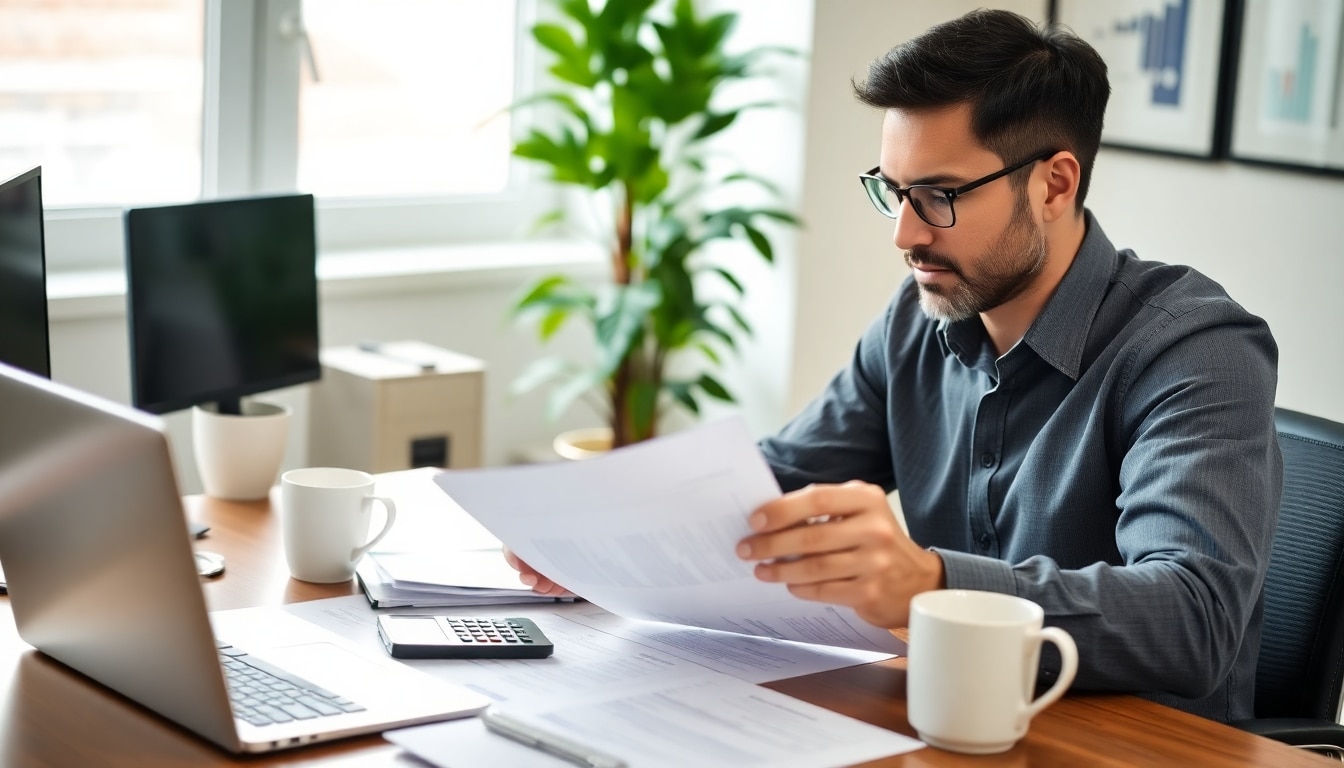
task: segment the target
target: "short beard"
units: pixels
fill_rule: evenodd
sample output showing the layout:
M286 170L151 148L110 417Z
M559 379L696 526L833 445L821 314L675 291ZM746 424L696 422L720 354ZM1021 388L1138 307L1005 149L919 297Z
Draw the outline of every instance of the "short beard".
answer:
M958 322L1000 306L1023 293L1043 270L1047 252L1045 236L1030 218L1024 194L1018 198L1018 203L1012 220L998 239L980 260L974 276L968 276L962 268L947 257L917 247L907 252L905 258L908 265L925 264L949 270L960 279L950 288L919 284L920 307L926 316L936 321Z

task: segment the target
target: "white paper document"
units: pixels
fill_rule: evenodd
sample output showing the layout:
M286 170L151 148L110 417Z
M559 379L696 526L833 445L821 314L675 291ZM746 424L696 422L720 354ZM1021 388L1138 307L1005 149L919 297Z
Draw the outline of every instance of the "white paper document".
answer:
M746 519L757 506L779 495L778 485L741 419L736 417L631 446L585 461L442 472L434 480L453 500L533 567L586 599L620 616L803 642L890 653L904 653L905 644L887 631L864 622L851 609L794 598L783 585L762 583L735 553L736 543L751 533Z
M519 574L507 564L499 548L478 550L434 551L386 553L372 553L368 556L395 586L404 588L447 587L461 589L463 594L479 594L483 591L511 593L521 591L532 593L519 579Z
M588 603L473 607L469 614L490 617L523 616L533 619L555 645L554 656L544 659L416 660L403 663L488 696L506 713L551 729L565 728L570 739L589 744L589 734L616 727L622 732L592 740L592 746L619 756L632 768L672 765L767 765L820 767L850 764L919 748L920 742L753 685L883 659L887 655L619 618ZM478 718L386 733L385 737L438 767L459 768L508 765L559 766L570 764L485 730ZM374 612L358 595L284 605L283 610L381 653ZM402 613L444 613L420 609Z
M533 619L555 646L554 656L546 659L411 660L405 663L478 691L497 702L566 696L578 692L601 691L632 679L676 680L708 669L754 683L769 682L881 660L890 655L789 642L620 618L587 603L550 604L475 606L465 609L398 609L396 613L446 613L497 618L520 616ZM359 643L371 651L384 652L376 630L376 614L361 597L351 596L284 605L283 610Z
M564 739L621 760L630 768L683 768L687 766L761 766L805 768L851 765L922 748L917 740L733 678L708 672L672 683L630 685L623 692L510 706L502 710L540 735L561 735ZM466 722L450 722L390 732L384 737L436 765L451 768L512 764L564 765L535 750L525 759L510 740L484 732L477 718ZM526 762L508 764L506 754Z
M370 552L377 553L443 553L447 551L499 549L500 541L470 516L463 513L451 499L447 498L434 486L432 479L440 470L432 467L376 475L375 495L392 497L397 506L397 520L388 533ZM375 511L375 520L381 520L381 512Z

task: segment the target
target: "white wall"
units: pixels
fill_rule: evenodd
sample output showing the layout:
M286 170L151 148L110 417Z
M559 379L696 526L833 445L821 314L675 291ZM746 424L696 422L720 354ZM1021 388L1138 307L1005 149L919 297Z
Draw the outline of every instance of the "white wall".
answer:
M1344 399L1339 394L1344 374L1344 303L1339 297L1344 281L1344 179L1262 168L1231 162L1203 162L1107 148L1098 157L1088 203L1117 247L1132 247L1144 259L1190 264L1222 283L1236 300L1268 321L1280 346L1278 404L1344 422ZM891 225L870 209L854 176L876 163L881 115L853 101L848 80L864 75L868 61L931 25L984 5L1011 9L1039 20L1044 17L1044 2L1026 0L985 4L960 0L931 3L908 0L847 0L816 3L802 215L812 224L800 238L794 353L788 405L791 413L803 405L849 357L858 335L882 308L906 271L891 241Z

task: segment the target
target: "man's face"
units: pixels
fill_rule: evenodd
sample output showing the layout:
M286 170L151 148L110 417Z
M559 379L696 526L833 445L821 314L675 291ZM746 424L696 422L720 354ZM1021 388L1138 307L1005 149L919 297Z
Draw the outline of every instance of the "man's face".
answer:
M933 319L957 321L997 308L1021 294L1043 270L1047 253L1045 238L1034 217L1025 190L1016 190L1006 177L970 191L955 199L956 223L952 228L936 228L921 220L907 202L902 207L894 237L917 281L923 312ZM968 106L936 111L889 110L884 121L880 169L884 177L901 187L919 183L954 188L994 172L1023 158L1001 158L978 144L971 132Z

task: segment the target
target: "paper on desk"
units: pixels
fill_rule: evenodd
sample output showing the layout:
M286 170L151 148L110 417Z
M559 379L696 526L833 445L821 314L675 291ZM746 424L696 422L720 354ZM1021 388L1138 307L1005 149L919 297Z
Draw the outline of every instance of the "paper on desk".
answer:
M618 693L608 692L599 696L576 696L504 707L506 713L544 732L555 733L625 761L629 768L681 768L685 766L765 766L793 768L821 768L865 762L922 748L922 742L790 697L719 674L707 672L672 682L633 684ZM465 768L516 764L521 755L510 740L484 733L480 723L472 721L429 725L385 733L384 737L441 768ZM524 765L553 765L534 753Z
M757 684L847 667L888 658L885 654L775 640L619 618L589 603L539 605L475 606L464 609L399 609L397 613L469 615L496 618L520 616L534 620L555 646L554 656L544 659L407 660L408 665L475 690L497 702L567 697L579 693L604 691L632 680L675 681L708 669ZM370 653L385 654L376 630L376 614L358 595L284 605L283 610L359 643Z
M530 594L531 590L519 580L519 575L505 560L499 548L472 550L373 553L368 555L384 575L391 579L397 588L423 588L427 586L465 588L463 594L479 594L483 591Z
M475 470L447 470L434 478L453 500L533 567L591 602L622 616L791 640L867 650L903 653L906 645L885 630L864 622L851 609L794 598L783 585L762 583L752 576L752 567L735 556L735 545L751 532L745 519L757 506L780 494L775 479L739 417L633 445L590 460Z

